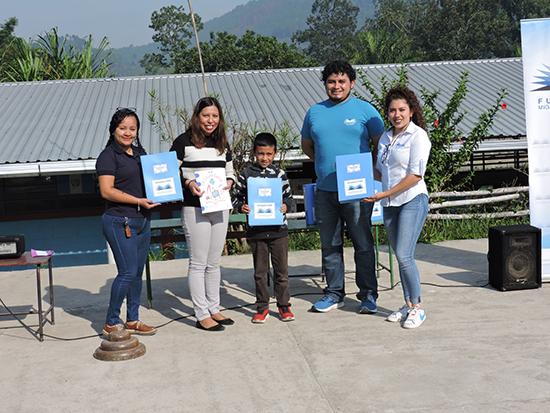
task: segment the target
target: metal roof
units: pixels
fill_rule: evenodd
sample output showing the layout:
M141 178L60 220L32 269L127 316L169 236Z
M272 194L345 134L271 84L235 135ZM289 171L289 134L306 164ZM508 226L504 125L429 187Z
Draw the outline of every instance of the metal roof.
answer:
M154 107L148 92L154 90L161 101L173 107L192 109L195 102L204 95L202 74L182 74L117 78L14 83L0 83L0 176L24 176L46 174L62 174L95 171L95 160L105 145L108 137L108 122L117 107L136 107L141 121L140 140L149 154L168 150L169 144L160 141L159 132L148 122L147 115ZM212 73L205 74L208 93L219 96L226 118L247 124L252 128L273 128L286 122L298 136L306 110L313 104L327 98L320 79L322 67L312 68ZM467 61L412 63L407 68L411 87L418 95L422 84L429 90L441 89L440 102L448 101L463 71L469 72L468 94L461 108L468 112L463 122L464 129L472 128L479 114L494 103L498 92L504 87L508 88L506 111L499 111L499 116L490 132L490 136L516 137L525 135L525 127L522 58ZM382 75L391 80L401 64L355 66L366 72L367 79L379 90ZM365 96L366 92L358 78L354 90Z

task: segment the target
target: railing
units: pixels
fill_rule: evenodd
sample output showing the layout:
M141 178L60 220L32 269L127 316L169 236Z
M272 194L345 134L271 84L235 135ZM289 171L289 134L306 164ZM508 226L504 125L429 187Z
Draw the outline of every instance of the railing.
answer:
M443 208L490 204L518 199L522 196L521 193L528 192L529 186L523 186L517 187L501 188L493 190L483 190L463 192L438 192L430 194L430 199L445 199L441 202L433 202L429 204L430 211L437 210ZM529 210L495 212L491 213L451 214L428 213L428 219L461 219L482 218L489 218L512 217L529 215ZM446 201L450 198L470 198L453 201Z

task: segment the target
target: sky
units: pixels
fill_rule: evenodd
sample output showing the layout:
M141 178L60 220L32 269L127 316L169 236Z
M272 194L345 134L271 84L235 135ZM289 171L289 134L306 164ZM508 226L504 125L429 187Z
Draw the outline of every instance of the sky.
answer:
M80 0L2 0L0 20L2 24L12 17L16 17L19 22L14 32L15 36L30 39L57 27L59 35L75 35L84 38L91 34L94 40L93 44L97 46L103 37L107 37L112 48L118 48L132 45L139 46L151 43L154 31L149 28L151 13L169 5L184 6L185 12L189 13L189 5L188 0L105 0L84 1ZM239 5L246 3L250 0L190 0L194 13L200 15L203 23L230 11Z

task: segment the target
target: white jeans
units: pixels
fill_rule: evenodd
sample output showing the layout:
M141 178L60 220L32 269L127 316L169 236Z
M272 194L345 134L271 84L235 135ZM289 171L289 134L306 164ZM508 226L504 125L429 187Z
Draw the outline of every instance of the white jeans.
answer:
M200 208L185 206L182 210L182 224L186 239L189 255L189 262L188 279L190 292L197 320L201 321L219 312L221 272L220 270L221 258L227 231L229 216L229 210L203 214Z

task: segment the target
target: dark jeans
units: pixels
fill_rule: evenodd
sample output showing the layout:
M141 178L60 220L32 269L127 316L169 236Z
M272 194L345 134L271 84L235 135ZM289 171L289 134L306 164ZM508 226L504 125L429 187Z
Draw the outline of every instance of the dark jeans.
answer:
M356 283L359 289L357 298L362 301L367 298L369 292L375 300L378 296L377 289L377 279L375 271L375 257L374 242L371 230L371 218L373 203L356 201L347 203L339 203L337 192L330 192L317 189L315 193L315 214L322 245L322 258L327 282L327 286L324 290L324 294L340 302L345 298L345 272L343 255L344 223L354 247L354 255Z
M254 275L256 291L256 305L258 311L264 311L268 309L270 297L267 281L269 265L269 256L271 252L271 260L275 276L274 289L278 307L286 306L290 306L290 291L288 273L288 237L281 238L251 239L249 241L252 251L255 271Z
M124 298L126 298L127 308L127 314L126 321L130 322L139 320L139 309L142 286L142 275L149 249L150 239L150 222L148 218L128 218L128 222L131 234L130 238L126 238L124 223L127 218L103 214L102 219L103 232L111 248L116 262L118 273L111 287L111 292L109 306L107 314L106 323L112 325L120 323L120 309Z

